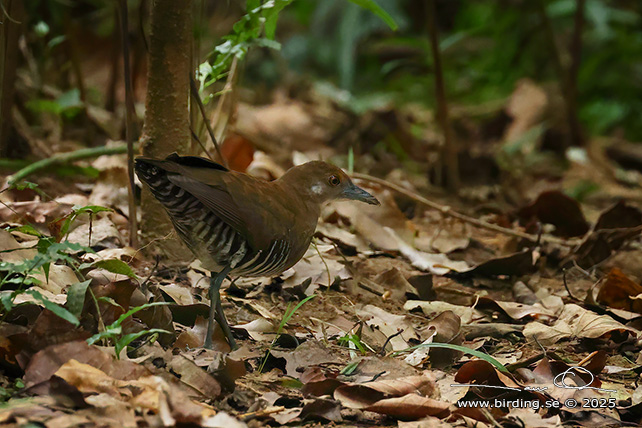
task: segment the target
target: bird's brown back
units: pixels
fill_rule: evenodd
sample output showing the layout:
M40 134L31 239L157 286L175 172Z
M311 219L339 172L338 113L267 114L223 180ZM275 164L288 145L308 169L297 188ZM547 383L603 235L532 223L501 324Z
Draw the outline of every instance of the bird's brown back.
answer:
M230 171L219 165L201 158L182 157L172 155L163 161L139 157L136 162L136 173L151 189L156 198L163 204L180 236L209 270L218 271L229 264L233 264L231 274L247 276L275 275L297 263L307 249L315 229L319 213L319 204L306 201L281 182L268 182L238 172Z

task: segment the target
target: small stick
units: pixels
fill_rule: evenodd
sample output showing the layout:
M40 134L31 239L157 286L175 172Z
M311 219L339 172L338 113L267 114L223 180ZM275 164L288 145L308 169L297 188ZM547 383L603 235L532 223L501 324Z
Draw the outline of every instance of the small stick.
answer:
M392 339L397 336L401 335L404 331L404 329L400 329L399 331L389 336L384 343L380 352L380 355L383 356L385 355L385 348Z
M249 421L249 420L258 418L272 414L281 412L285 410L285 406L277 406L273 407L269 407L258 411L245 413L236 416L240 419L245 422Z
M228 167L226 159L223 156L221 152L213 130L207 118L204 106L200 97L198 87L197 89L196 83L193 77L194 76L190 76L190 88L192 96L196 102L203 119L205 125L209 135L212 141L218 156L223 164L226 168ZM209 158L209 154L206 150L206 153Z
M567 269L563 269L563 284L568 294L571 299L577 302L582 302L574 296L570 290L570 289L567 282Z
M524 239L536 243L540 241L570 247L577 245L580 240L565 240L550 236L538 236L506 228L478 219L473 218L453 210L448 206L442 205L431 201L414 192L388 181L365 174L357 173L351 175L356 179L372 182L393 190L442 213L442 215L449 216L478 227L511 236Z
M56 154L50 157L33 163L15 173L14 175L7 177L7 184L12 185L24 179L30 175L40 170L53 165L66 164L78 160L97 157L103 155L126 154L128 149L127 144L113 147L102 147L82 149L71 152Z

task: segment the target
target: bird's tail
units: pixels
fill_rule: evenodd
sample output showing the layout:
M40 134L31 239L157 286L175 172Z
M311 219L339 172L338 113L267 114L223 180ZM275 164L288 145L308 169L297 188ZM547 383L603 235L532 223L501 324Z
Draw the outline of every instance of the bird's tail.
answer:
M161 161L154 159L142 157L137 157L135 160L135 172L141 181L153 188L156 187L166 180L167 173L165 169L162 165L163 161Z

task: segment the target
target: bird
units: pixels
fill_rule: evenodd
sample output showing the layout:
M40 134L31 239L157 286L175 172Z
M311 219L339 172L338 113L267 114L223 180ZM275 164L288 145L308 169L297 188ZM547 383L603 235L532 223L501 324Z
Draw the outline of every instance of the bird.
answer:
M177 233L205 268L211 272L209 292L210 304L207 334L203 347L211 349L215 318L222 329L231 348L237 346L220 303L220 287L225 278L275 276L290 268L301 259L309 247L316 228L322 205L331 200L346 199L359 201L374 205L381 205L374 196L354 184L347 174L337 166L321 161L312 161L293 167L276 180L268 181L229 169L206 158L195 156L181 156L174 152L163 160L139 156L135 160L135 170L141 182L145 183L166 211Z

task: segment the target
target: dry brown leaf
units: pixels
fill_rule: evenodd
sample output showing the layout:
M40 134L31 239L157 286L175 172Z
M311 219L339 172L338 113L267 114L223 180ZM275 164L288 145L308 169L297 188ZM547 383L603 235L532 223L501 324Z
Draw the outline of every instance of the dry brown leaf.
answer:
M114 248L123 246L124 241L119 231L107 213L100 213L95 215L91 222L89 220L89 214L83 214L77 217L76 221L72 222L72 228L67 238L68 242L77 243L85 246L107 248ZM90 229L91 231L91 240L90 237Z
M459 345L463 342L463 336L460 335L461 323L461 318L451 311L445 311L430 321L426 332L421 333L431 335L421 344L436 343L447 343ZM446 349L423 347L418 347L403 360L416 367L422 364L430 354L430 361L432 366L439 368L450 364L462 354L457 351Z
M205 428L247 428L247 424L237 419L225 412L218 412L217 414L206 419L202 421L201 426Z
M331 351L321 342L312 340L308 340L292 351L280 351L272 350L271 353L275 358L283 358L286 363L286 374L299 379L303 373L298 369L326 363L337 363L339 357L336 353Z
M413 339L417 336L411 323L404 315L397 315L387 312L381 308L373 305L367 305L357 310L357 315L365 320L366 324L376 331L380 331L383 335L383 340L386 341L389 337L394 336L388 341L391 346L393 351L399 351L409 348L407 341ZM400 334L396 334L402 330L404 331Z
M168 294L171 299L179 305L189 305L197 303L193 296L191 287L189 287L174 283L169 284L158 284L158 288L167 294Z
M84 340L53 345L35 354L25 370L25 384L28 386L47 380L64 364L74 358L77 362L87 364L104 372L111 377L122 380L127 380L136 379L144 375L149 373L147 369L143 367L128 361L116 361L109 355L101 351L95 346L88 345L86 341Z
M194 362L181 355L175 355L169 365L169 367L173 372L177 374L181 381L193 388L209 399L217 399L221 393L221 385L211 376L204 370L196 365Z
M369 255L374 253L370 248L366 241L354 234L332 223L323 222L318 225L315 233L324 237L332 241L341 247L350 249L357 252L359 254Z
M404 305L404 309L407 311L411 311L420 308L427 317L433 317L446 311L451 311L455 314L460 317L462 324L470 324L474 322L491 322L492 318L473 307L456 305L445 302L437 301L425 302L427 301L415 301L409 300Z
M344 265L339 262L336 257L329 254L334 251L334 245L329 245L317 244L316 248L310 247L304 256L291 268L294 272L294 275L288 277L283 283L283 288L296 286L311 278L311 286L319 285L330 286L337 276L343 280L351 278L351 275ZM311 294L308 289L307 295Z
M413 232L410 227L412 226L404 214L399 209L390 191L377 192L375 196L380 200L382 206L374 206L337 201L329 204L325 212L330 213L335 212L341 217L348 221L358 236L364 239L375 247L385 251L398 251L398 245L395 239L385 228L391 229L399 236L409 239L413 238ZM327 219L331 214L322 216Z
M193 326L189 329L181 332L178 336L176 341L173 346L174 349L179 349L183 350L187 348L195 348L202 347L207 335L207 319L201 316L197 316ZM230 346L226 340L221 328L216 323L215 325L212 340L213 350L221 352L230 352Z
M109 376L104 372L90 365L81 363L74 359L70 359L55 372L55 375L63 379L69 384L74 386L80 391L84 393L105 393L115 397L127 396L129 399L133 396L132 392L125 388L121 389L123 382Z
M612 268L609 272L598 293L597 300L600 303L605 304L613 308L626 310L642 314L642 286L628 278L619 268Z
M334 393L334 397L347 407L357 409L365 409L379 401L386 398L406 396L408 394L421 394L424 396L432 396L436 391L436 386L433 379L429 376L425 374L421 376L412 376L395 379L387 379L371 382L359 384L350 384L342 386L336 389Z
M524 336L528 338L536 338L538 342L544 346L549 346L565 339L574 338L582 339L586 338L595 339L606 336L623 339L629 335L637 336L640 332L632 328L627 327L608 316L604 315L598 315L579 306L574 304L567 304L556 322L550 326L537 322L533 322L526 325L523 332Z
M344 382L337 379L339 373L336 371L332 371L319 366L313 366L306 369L301 376L300 381L304 384L301 390L302 395L307 398L312 396L316 397L326 395L332 395L335 389L340 386L344 385Z
M554 225L556 234L566 237L572 237L581 236L588 232L589 225L585 218L580 205L576 200L559 191L547 191L540 194L536 200L527 206L518 211L517 215L525 221L528 221L534 218L540 222Z
M342 421L340 409L341 407L339 402L327 399L316 398L306 403L301 410L298 416L302 421L311 420L316 420L336 422Z
M451 260L444 254L432 254L416 250L402 240L393 229L384 226L384 229L396 242L398 250L409 260L414 267L423 271L430 272L436 275L445 275L451 271L460 272L465 272L471 269L465 261L455 261Z
M260 341L271 341L276 337L275 333L276 329L274 325L266 319L262 317L260 317L248 323L244 324L235 325L234 328L245 329L253 340Z
M366 410L405 420L411 420L423 418L427 416L447 417L450 413L449 408L451 404L415 394L408 394L401 397L382 399L365 408Z
M554 313L538 304L532 305L528 305L516 302L506 301L497 301L487 297L480 297L476 307L482 310L499 310L504 313L513 320L519 321L527 317L544 322L548 322L554 320Z
M118 165L106 165L102 167L99 178L94 185L91 193L88 198L89 204L114 208L120 211L127 217L129 217L128 195L128 182L126 160L126 156L108 156L109 160L105 162L118 162ZM100 162L102 158L98 158L94 163ZM124 166L122 160L124 158Z
M37 253L37 249L24 249L24 246L19 243L11 233L3 229L0 229L0 262L13 263L19 263L27 259L32 259ZM29 246L33 246L33 244L28 244Z

